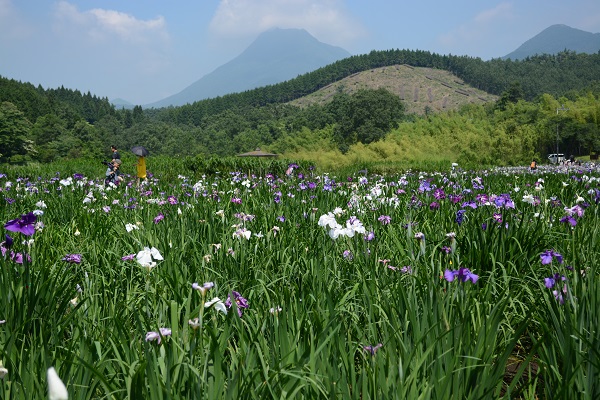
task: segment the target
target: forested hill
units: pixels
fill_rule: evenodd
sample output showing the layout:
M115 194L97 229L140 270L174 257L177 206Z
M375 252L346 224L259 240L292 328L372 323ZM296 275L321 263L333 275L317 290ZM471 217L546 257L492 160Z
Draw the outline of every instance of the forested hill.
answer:
M92 124L106 115L115 114L115 107L109 102L108 98L100 98L88 92L84 94L77 90L66 89L62 87L54 89L45 89L40 86L35 86L29 83L24 83L11 79L0 77L0 102L10 102L20 110L30 122L34 122L40 117L51 114L65 120L74 120L83 119Z
M576 91L600 85L600 54L580 54L567 51L554 55L544 55L532 57L517 61L497 59L486 61L476 58L463 56L441 55L424 51L400 50L387 51L373 51L369 54L350 57L288 81L244 92L201 101L174 109L169 109L166 119L186 123L197 124L202 118L234 107L257 106L278 103L286 103L310 94L332 83L356 73L375 68L404 64L416 67L425 67L446 70L455 75L474 88L495 95L500 95L512 85L519 82L525 99L530 100L544 93L558 97L570 91Z
M0 162L16 163L31 160L46 162L62 158L92 157L103 158L112 143L124 148L143 143L155 154L177 155L181 156L203 154L225 156L247 151L257 147L292 148L301 140L307 143L315 142L320 137L345 152L357 143L366 144L377 142L407 119L417 120L417 115L407 115L408 108L399 95L382 88L364 90L350 94L340 91L329 104L315 104L304 108L293 106L292 102L353 74L389 66L412 66L447 71L475 89L500 97L499 102L490 104L491 109L505 110L509 104L522 99L533 101L543 97L544 123L554 128L539 130L556 132L556 105L548 101L548 96L576 101L581 96L592 96L591 107L600 95L600 54L580 54L565 52L555 55L538 56L519 61L497 59L489 61L469 57L443 56L423 51L388 50L350 57L283 83L197 102L186 106L145 110L136 105L133 110L115 109L106 98L65 88L49 89L0 77ZM566 126L560 131L581 152L590 147L597 137L598 125L593 119L577 120L574 112L572 125ZM553 136L531 139L540 154L546 151ZM530 152L521 158L530 158Z
M206 116L220 113L228 109L251 106L263 106L268 104L287 103L305 96L353 74L375 68L397 65L405 65L446 70L476 89L499 96L517 81L520 85L525 99L531 100L544 93L559 97L569 92L600 86L600 54L588 54L565 51L555 55L541 55L517 61L498 59L487 61L465 56L440 55L420 50L389 50L385 51L373 51L368 54L349 57L286 82L206 100L180 107L170 107L166 109L166 120L195 124ZM116 110L106 98L99 98L92 94L64 88L46 89L0 77L0 101L12 102L30 121L34 121L40 116L50 113L59 114L74 113L91 123ZM155 116L157 111L161 114L162 108L149 112Z

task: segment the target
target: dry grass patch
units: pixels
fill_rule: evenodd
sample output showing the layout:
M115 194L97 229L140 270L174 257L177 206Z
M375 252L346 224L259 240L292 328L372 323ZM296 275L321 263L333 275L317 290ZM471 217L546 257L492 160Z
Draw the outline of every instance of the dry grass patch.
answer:
M341 91L351 94L362 89L375 89L384 88L397 95L404 101L408 112L424 116L426 110L437 112L451 110L457 110L464 104L479 104L492 101L496 101L498 97L471 87L454 75L447 71L429 68L413 67L406 65L395 65L356 73L329 85L307 96L295 100L290 103L301 107L313 104L324 104L330 101L336 93Z

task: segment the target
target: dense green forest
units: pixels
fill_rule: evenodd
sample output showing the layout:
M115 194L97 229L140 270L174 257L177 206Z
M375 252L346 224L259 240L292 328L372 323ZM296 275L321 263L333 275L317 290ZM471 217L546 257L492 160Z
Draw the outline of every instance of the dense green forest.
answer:
M370 161L449 160L481 165L508 165L521 164L555 151L581 156L600 148L600 54L578 54L566 51L557 55L542 55L519 61L495 59L487 62L477 58L438 55L423 51L389 50L351 57L283 83L197 102L186 106L144 110L141 106L117 110L107 99L65 88L49 89L0 77L0 163L44 162L74 158L103 159L112 143L123 149L140 144L149 148L153 154L184 157L230 156L259 147L282 154L290 158L312 160L322 165L340 165ZM448 70L472 86L501 97L497 102L478 106L468 105L457 111L421 116L407 114L400 98L385 90L362 90L351 95L340 92L327 104L300 108L287 103L360 71L399 64Z

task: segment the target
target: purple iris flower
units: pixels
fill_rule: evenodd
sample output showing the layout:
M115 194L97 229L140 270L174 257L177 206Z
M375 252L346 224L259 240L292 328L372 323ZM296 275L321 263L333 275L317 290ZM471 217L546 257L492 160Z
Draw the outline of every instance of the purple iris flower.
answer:
M391 223L391 217L386 215L380 215L382 216L378 217L378 221L382 223L382 225L386 225Z
M19 264L23 264L23 260L24 256L22 253L14 253L12 250L10 254L10 259L14 261L15 263ZM31 262L31 258L28 254L24 255L28 262Z
M374 346L369 345L367 346L363 346L363 350L368 353L369 353L374 356L377 350L382 347L382 343L380 343Z
M559 301L559 304L563 305L564 303L564 298L562 293L558 290L554 290L553 293L553 294L555 297L555 299Z
M447 281L451 283L454 279L458 279L460 281L465 282L470 280L472 283L476 283L479 278L479 276L473 273L467 268L461 268L457 270L448 270L448 269L444 272L444 276Z
M550 289L554 287L556 283L557 283L562 280L562 281L566 281L566 277L557 273L556 273L551 276L552 277L544 278L545 286Z
M460 225L461 225L463 221L464 217L464 213L467 211L463 209L456 211L456 219L455 219L459 226Z
M375 235L373 231L370 231L364 235L364 240L367 241L371 241L375 239Z
M501 207L504 206L505 202L505 198L503 196L499 196L494 199L494 203L497 207Z
M476 209L478 207L475 201L469 201L467 202L463 202L461 205L461 207L470 207L474 209Z
M443 189L441 188L439 188L435 190L433 196L434 194L434 198L435 198L438 200L442 200L446 198L446 195Z
M559 253L556 252L552 250L547 250L540 255L541 261L542 264L545 265L550 264L552 261L553 257L556 258L556 259L559 264L563 262L563 256Z
M62 261L65 261L69 263L76 264L80 264L82 260L82 255L80 254L66 254L62 259Z
M12 237L7 234L5 234L5 241L3 242L3 246L8 249L11 248L14 242L12 238Z
M246 214L242 212L243 213L235 213L234 216L239 219L243 221L252 221L255 217L255 215L250 214Z
M573 227L577 225L577 222L575 218L571 215L565 215L567 216L563 216L560 220L560 222L564 223L568 223Z
M136 253L132 254L130 254L126 255L121 258L122 261L130 261L136 259Z
M243 298L240 293L236 291L232 291L232 293L230 294L225 302L225 306L230 309L232 306L234 300L237 306L238 315L241 317L242 315L242 309L248 308L249 304L247 300L248 299ZM233 302L232 299L232 295L233 297Z
M411 198L411 206L413 206L415 208L420 208L422 205L422 203L419 198L415 195L414 194Z
M432 190L431 184L429 181L425 180L423 181L421 181L418 191L421 193Z
M178 204L178 201L176 197L171 195L169 197L168 195L167 201L170 203L168 204L174 205Z
M480 204L483 204L488 202L489 198L487 194L483 194L479 193L481 194L477 194L476 199Z
M494 202L497 207L511 208L515 208L514 203L510 197L510 194L506 193L498 196L494 199Z
M412 272L412 267L410 266L404 266L399 270L403 273L407 274L411 274Z
M165 214L159 213L154 219L154 221L153 219L154 224L158 224L160 222L165 218L164 215Z
M561 207L562 205L562 203L559 198L558 200L556 197L551 197L550 200L549 204L553 206L554 207Z
M8 231L19 232L27 236L32 236L35 232L35 225L37 218L31 211L27 214L21 215L21 218L11 220L7 222L4 226Z

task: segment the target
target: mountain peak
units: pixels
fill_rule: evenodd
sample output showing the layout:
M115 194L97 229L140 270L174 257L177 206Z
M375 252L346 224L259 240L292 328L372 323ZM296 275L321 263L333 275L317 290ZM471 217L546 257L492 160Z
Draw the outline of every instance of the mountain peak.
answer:
M127 109L132 108L135 106L130 102L121 98L116 98L112 100L109 102L115 106L115 107L120 108L125 108Z
M578 53L587 53L592 54L600 51L600 33L591 33L562 24L556 24L550 26L532 38L528 40L515 50L502 58L517 60L540 54L556 54L562 51L567 50L574 51Z
M301 28L284 28L274 27L268 29L264 31L258 35L257 39L266 36L270 36L274 34L278 35L287 33L302 34L309 36L314 39L305 29Z
M289 80L302 74L310 72L352 55L342 48L326 44L319 41L303 29L290 29L272 28L262 33L238 56L192 84L179 93L144 107L154 107L179 106L201 100L240 92Z

